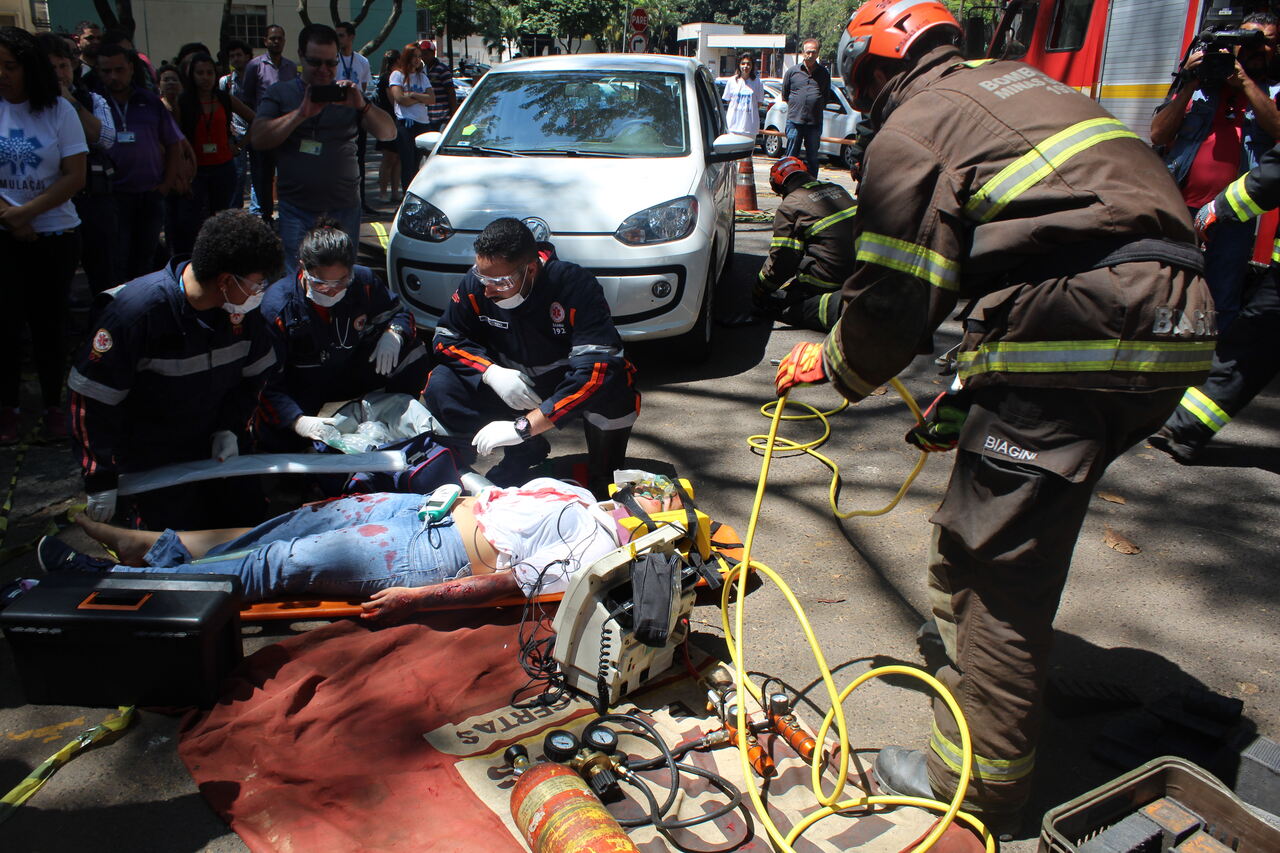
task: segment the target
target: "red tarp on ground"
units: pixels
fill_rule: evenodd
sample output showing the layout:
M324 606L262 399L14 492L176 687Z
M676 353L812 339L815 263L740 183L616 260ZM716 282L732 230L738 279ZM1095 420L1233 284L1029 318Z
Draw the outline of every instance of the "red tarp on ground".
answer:
M524 848L509 818L508 804L513 780L500 755L509 744L523 739L536 760L547 728L580 728L595 715L580 701L558 709L516 710L509 706L513 690L527 681L517 659L518 608L470 612L432 615L431 622L374 630L355 622L339 622L281 641L248 657L224 687L223 700L213 709L185 720L178 750L205 798L254 851L473 851L516 853ZM931 817L911 808L857 819L831 818L808 831L796 849L831 851L851 849L897 851L909 846L931 824ZM673 745L718 727L704 719L705 693L689 678L643 695L643 713ZM769 801L783 828L814 807L806 764L765 736L781 775L770 783ZM681 840L704 849L722 849L742 837L743 821L737 812ZM707 812L724 798L694 777L683 778L684 798L671 815L685 818ZM719 772L742 787L735 750L690 754L685 760ZM980 849L972 835L952 829L936 851ZM661 853L670 847L647 828L631 832L643 853ZM772 850L759 825L754 840L737 849L752 853ZM632 738L624 738L623 750L648 755Z

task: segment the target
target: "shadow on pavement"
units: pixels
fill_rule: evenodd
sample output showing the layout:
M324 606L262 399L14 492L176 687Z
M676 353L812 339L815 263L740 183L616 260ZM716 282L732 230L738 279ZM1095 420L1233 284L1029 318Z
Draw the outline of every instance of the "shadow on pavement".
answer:
M122 839L129 839L127 848L135 853L181 853L210 849L210 842L227 835L227 828L212 812L199 794L191 793L165 800L143 803L116 804L63 810L42 809L29 804L19 809L4 828L6 850L39 850L43 853L106 853L123 849Z

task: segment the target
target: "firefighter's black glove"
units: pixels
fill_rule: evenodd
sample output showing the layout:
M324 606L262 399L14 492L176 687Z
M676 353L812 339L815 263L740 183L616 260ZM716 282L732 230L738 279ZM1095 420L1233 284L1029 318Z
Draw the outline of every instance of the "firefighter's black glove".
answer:
M904 436L905 441L926 452L946 452L955 449L968 412L968 400L950 392L942 392L924 412L924 422L913 427Z

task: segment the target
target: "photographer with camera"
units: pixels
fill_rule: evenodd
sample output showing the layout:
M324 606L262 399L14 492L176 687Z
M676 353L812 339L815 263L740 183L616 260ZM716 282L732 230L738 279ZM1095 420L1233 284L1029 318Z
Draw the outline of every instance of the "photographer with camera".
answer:
M296 269L298 248L305 233L313 227L319 216L326 215L340 222L354 244L358 244L361 218L360 171L357 153L357 130L362 127L381 141L396 138L395 120L364 97L358 85L349 80L337 80L339 45L336 32L326 25L310 24L299 33L299 57L303 65L300 77L268 87L249 131L250 143L255 150L277 152L280 226L286 268L291 273Z
M1203 33L1198 36L1175 81L1176 93L1157 110L1151 123L1151 144L1166 149L1164 160L1177 183L1192 217L1237 177L1254 167L1280 136L1280 111L1276 100L1280 85L1269 77L1277 35L1277 18L1265 12L1247 16L1239 28ZM1245 274L1252 249L1255 230L1251 224L1225 223L1205 250L1205 276L1213 296L1219 331L1225 331L1238 312Z

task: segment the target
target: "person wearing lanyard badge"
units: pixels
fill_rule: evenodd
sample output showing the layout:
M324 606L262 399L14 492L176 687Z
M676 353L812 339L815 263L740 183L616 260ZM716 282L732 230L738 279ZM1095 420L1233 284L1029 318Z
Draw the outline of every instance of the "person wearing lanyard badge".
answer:
M184 191L189 178L184 174L183 135L157 95L134 85L134 66L131 54L118 45L106 44L99 49L98 72L103 79L117 132L111 154L115 169L112 197L115 246L113 284L120 284L152 271L151 263L162 225L163 195L173 190Z
M322 214L337 219L353 241L358 241L361 214L356 139L360 126L371 132L379 139L392 139L397 131L391 117L366 99L354 82L337 79L340 62L337 32L327 26L313 23L299 33L299 54L304 65L299 80L274 84L265 92L248 136L255 150L276 152L279 166L280 234L284 245L286 265L291 272L296 264L298 247L304 235ZM321 102L311 99L314 89L336 83L345 90L345 99L339 102Z
M355 26L352 22L340 22L335 27L339 42L339 66L340 78L355 83L363 94L368 92L371 84L371 67L368 59L354 50ZM357 161L359 165L359 185L362 210L367 213L376 213L366 202L365 182L366 172L365 163L368 133L364 128L360 126L357 137Z

